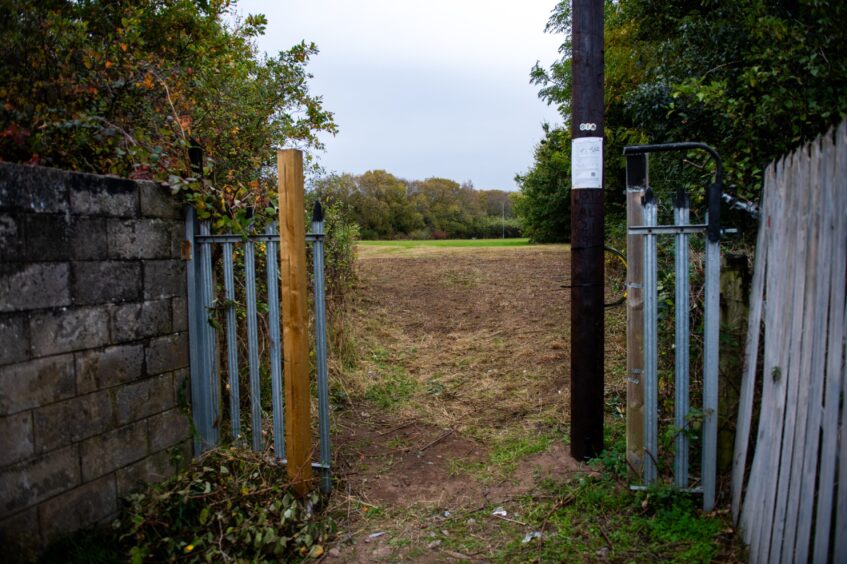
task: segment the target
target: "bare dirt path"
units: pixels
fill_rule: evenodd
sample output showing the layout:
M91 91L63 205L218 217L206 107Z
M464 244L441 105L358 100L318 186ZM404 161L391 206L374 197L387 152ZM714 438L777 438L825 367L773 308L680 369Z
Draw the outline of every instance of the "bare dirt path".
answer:
M337 456L345 490L335 497L342 533L326 556L341 561L392 561L497 560L503 551L532 532L521 516L525 501L544 494L543 484L566 481L591 470L570 458L567 445L568 369L569 356L567 279L569 254L566 246L531 246L508 248L441 248L403 249L383 247L360 247L359 273L361 282L354 320L361 362L344 376L341 394L351 398L347 408L336 413ZM610 362L622 360L622 328L611 324Z

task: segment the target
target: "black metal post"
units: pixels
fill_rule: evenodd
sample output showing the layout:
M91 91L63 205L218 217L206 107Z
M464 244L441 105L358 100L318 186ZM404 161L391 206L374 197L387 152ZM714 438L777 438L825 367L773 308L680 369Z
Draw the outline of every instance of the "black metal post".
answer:
M602 143L604 120L603 0L572 0L572 82L571 130L574 142L572 154L571 235L571 455L580 461L597 455L603 450L604 396L604 196L602 185Z

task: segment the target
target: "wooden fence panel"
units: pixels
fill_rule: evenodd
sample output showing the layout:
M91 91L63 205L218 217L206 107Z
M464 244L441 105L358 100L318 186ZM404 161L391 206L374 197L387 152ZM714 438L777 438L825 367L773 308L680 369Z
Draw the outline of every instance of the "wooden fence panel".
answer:
M833 502L840 394L840 374L843 355L830 354L826 360L823 400L820 478L817 495L818 503L813 557L815 561L824 561L827 557ZM825 202L831 201L833 205L824 205L827 213L824 229L831 232L827 259L831 264L829 287L830 300L828 333L826 346L829 351L838 351L838 343L844 343L844 311L845 293L838 283L847 268L847 240L838 240L837 233L847 234L844 223L847 219L844 214L837 214L836 210L843 209L847 191L836 189L838 170L836 148L831 137L826 137L823 142L824 164L830 167L823 172L823 179L827 184Z
M845 361L845 288L847 284L847 121L838 128L766 169L761 220L757 249L733 469L733 512L754 562L806 562L847 561L847 413ZM758 431L749 472L747 466L760 337L764 340L762 388ZM760 336L764 316L764 335Z

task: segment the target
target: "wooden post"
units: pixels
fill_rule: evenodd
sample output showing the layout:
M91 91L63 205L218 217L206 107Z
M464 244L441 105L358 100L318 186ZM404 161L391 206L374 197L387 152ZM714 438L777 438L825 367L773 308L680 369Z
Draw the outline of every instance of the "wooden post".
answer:
M303 160L302 152L298 150L280 150L278 155L279 219L283 338L284 389L285 397L285 432L288 475L297 494L306 495L311 487L312 472L311 461L311 433L309 367L309 352L307 318L307 292Z
M626 446L626 455L631 479L641 481L644 452L644 391L642 375L644 358L643 346L644 334L643 262L643 235L627 235L627 357L626 361L627 375ZM648 183L648 161L646 155L635 155L627 157L627 227L644 225L642 198Z
M570 367L571 415L571 455L579 461L598 456L603 449L604 433L604 351L605 329L604 290L604 205L602 147L604 131L604 59L603 50L604 2L600 0L572 0L572 90L571 117L572 150L571 229L571 307L570 311L571 333Z

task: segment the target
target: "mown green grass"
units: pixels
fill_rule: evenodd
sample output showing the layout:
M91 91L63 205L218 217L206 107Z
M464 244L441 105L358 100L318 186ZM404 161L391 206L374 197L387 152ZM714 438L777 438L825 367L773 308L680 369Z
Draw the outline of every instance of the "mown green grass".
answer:
M708 562L719 558L743 559L743 550L730 548L733 534L728 517L722 514L706 514L699 510L699 498L663 484L657 485L645 491L630 491L626 481L617 476L617 468L608 466L609 459L623 456L623 452L616 443L603 459L597 459L591 464L601 472L595 475L582 475L565 483L543 480L537 491L514 498L507 503L493 503L479 510L454 516L439 526L448 533L441 538L445 547L467 554L481 553L496 562L541 561L595 561L638 562L649 560L676 562ZM495 466L509 467L517 460L540 449L545 440L507 441L493 450L487 472ZM499 521L490 515L497 505L504 505L513 521ZM524 535L533 531L541 532L542 538L523 542Z
M510 478L514 473L520 461L524 458L531 455L546 451L554 439L551 435L542 435L527 437L509 437L496 442L491 449L488 460L480 462L468 463L457 460L451 461L451 472L456 475L467 472L474 476L483 483L498 482Z
M517 505L520 515L530 525L529 529L543 531L543 540L524 543L515 535L495 558L504 561L524 561L534 558L544 561L563 560L606 560L626 562L630 561L659 560L673 562L709 562L721 553L721 531L727 527L726 519L704 514L697 509L698 500L694 496L674 490L667 486L659 486L645 492L632 492L623 484L607 477L585 477L566 485L549 485L545 493L553 498L546 500L528 498Z
M359 241L358 244L366 246L395 247L409 248L430 247L507 247L524 246L529 245L529 238L515 238L513 239L475 239L469 240L465 239L447 240L377 240Z

